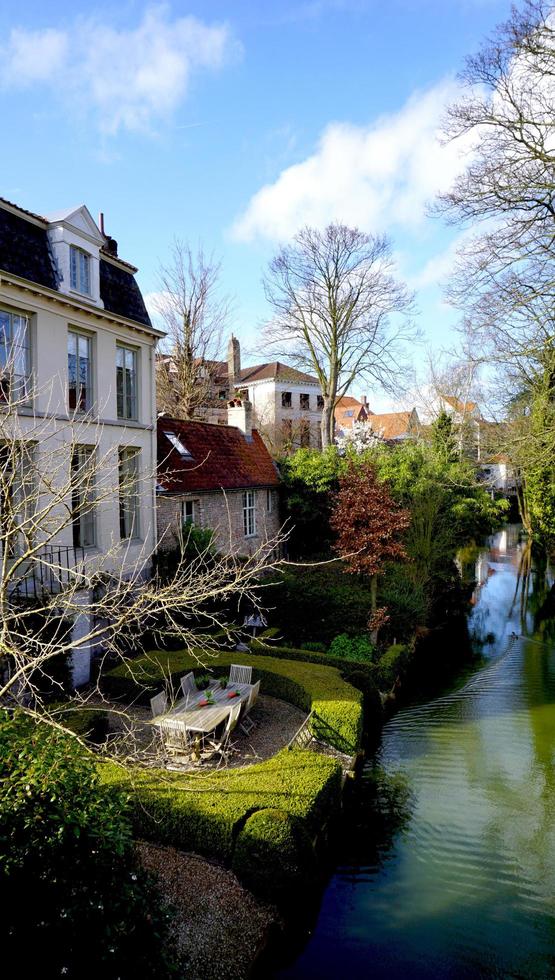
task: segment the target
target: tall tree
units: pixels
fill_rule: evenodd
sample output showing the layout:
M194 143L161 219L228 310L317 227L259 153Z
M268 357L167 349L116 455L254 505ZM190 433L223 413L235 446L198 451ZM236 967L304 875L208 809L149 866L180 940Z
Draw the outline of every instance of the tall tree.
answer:
M176 418L189 419L195 417L210 399L221 356L223 333L228 321L230 310L229 300L221 295L219 287L220 264L205 256L201 247L195 253L184 242L174 241L170 264L161 269L157 310L167 332L164 351L157 360L157 396L159 409Z
M402 342L411 332L409 315L412 308L412 294L394 277L390 243L385 237L369 235L339 223L332 223L323 230L306 227L295 236L292 243L281 248L271 262L264 283L266 296L274 311L274 318L265 331L265 343L286 358L293 357L300 366L315 373L321 387L323 402L321 429L323 448L334 442L334 407L354 380L368 379L387 389L398 387Z
M350 462L346 471L340 478L339 490L332 509L331 524L337 535L336 548L340 555L344 557L350 572L370 577L371 589L371 613L369 625L375 639L379 627L385 620L385 610L377 610L377 578L386 562L406 558L403 536L410 524L410 513L399 505L392 496L386 484L378 480L375 467L368 461Z

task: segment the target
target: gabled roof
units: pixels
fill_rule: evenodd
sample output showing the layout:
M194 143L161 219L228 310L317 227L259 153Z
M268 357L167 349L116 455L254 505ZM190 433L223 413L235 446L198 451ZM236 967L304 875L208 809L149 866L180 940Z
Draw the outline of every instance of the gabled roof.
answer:
M367 421L368 415L372 414L364 404L352 396L345 395L336 403L334 411L335 420L338 430L345 430L352 429L354 423L360 421Z
M251 367L242 369L240 373L240 378L241 382L253 383L258 381L269 380L274 380L278 382L295 384L302 383L319 385L318 379L310 375L282 362L277 361L265 363Z
M54 290L58 290L58 278L54 265L47 232L50 220L26 211L0 197L0 270L38 285ZM135 268L116 257L100 258L100 296L107 311L150 327L151 322L138 285L133 274ZM68 220L75 215L84 221L90 238L94 237L97 227L85 206L58 213L52 220L59 222ZM106 254L102 247L100 252Z
M237 427L198 421L182 421L163 417L158 420L158 482L162 492L183 494L187 493L271 487L279 486L279 479L276 467L264 443L256 430L252 431L252 441L248 441ZM190 455L185 456L175 448L175 439L171 443L164 432L172 432Z
M414 409L411 411L377 414L370 415L368 421L371 427L376 433L380 433L385 440L390 440L403 438L411 434L419 423L418 417Z
M441 396L442 400L452 407L457 412L462 415L474 413L478 407L476 402L470 401L462 401L455 396L450 396L442 394Z

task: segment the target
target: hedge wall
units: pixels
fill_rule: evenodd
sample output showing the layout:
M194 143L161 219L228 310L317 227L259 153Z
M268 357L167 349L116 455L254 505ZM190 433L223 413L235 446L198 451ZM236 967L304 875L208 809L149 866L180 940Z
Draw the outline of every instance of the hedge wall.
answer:
M236 841L250 816L260 810L281 810L296 820L307 835L314 836L340 805L342 772L339 763L329 756L304 750L283 750L270 760L248 767L205 773L180 773L163 770L128 770L109 762L98 763L101 781L131 793L138 805L131 807L136 836L232 862Z
M250 653L226 652L208 658L199 650L198 659L189 652L152 651L128 663L123 663L102 677L103 690L111 696L131 702L148 703L148 699L165 683L170 682L176 692L179 687L179 678L189 670L204 674L208 669L216 675L226 671L233 662L253 667L253 681L261 680L261 693L281 699L298 707L307 713L313 710L317 716L315 733L336 748L348 754L355 754L361 746L363 722L362 693L345 681L336 667ZM198 664L204 660L208 668Z

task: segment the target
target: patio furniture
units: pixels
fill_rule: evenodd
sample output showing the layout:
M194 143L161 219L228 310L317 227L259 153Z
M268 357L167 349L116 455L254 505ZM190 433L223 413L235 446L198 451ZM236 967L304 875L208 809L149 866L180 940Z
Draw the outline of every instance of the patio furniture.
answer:
M167 707L168 701L166 693L162 691L150 700L151 711L154 718L165 713Z
M230 668L229 681L230 685L239 684L251 684L252 676L252 667L249 667L240 665L232 664Z
M258 697L260 686L260 679L256 684L252 686L242 719L239 726L241 730L245 735L249 735L255 726L255 722L250 718L248 716L251 710L254 706Z
M224 759L228 756L229 748L230 736L237 726L243 706L241 701L233 706L228 716L224 730L221 738L217 742L210 741L210 749L206 752L201 753L201 757L206 759L211 758L216 754L220 754Z
M192 671L182 677L180 681L182 692L185 698L195 694L197 690L193 672Z
M213 733L221 725L229 721L231 715L238 717L240 710L249 699L251 686L247 684L234 685L233 689L223 689L215 681L209 688L213 703L202 705L206 692L197 692L194 697L189 696L179 702L159 717L154 718L152 724L159 729L164 739L167 734L170 744L175 738L175 732L181 730L188 745L191 739L202 738Z

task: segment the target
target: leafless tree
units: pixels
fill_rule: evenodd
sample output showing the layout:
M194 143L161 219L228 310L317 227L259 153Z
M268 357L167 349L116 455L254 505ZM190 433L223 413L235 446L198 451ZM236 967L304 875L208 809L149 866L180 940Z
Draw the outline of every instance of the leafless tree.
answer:
M91 651L103 659L126 659L140 644L145 631L151 631L159 644L171 636L206 665L219 648L214 632L232 637L237 629L232 614L222 611L242 597L256 607L262 573L275 565L280 541L266 541L254 555L240 559L232 554L215 557L203 551L191 560L182 541L163 575L157 571L156 552L165 543L143 532L144 545L132 545L141 497L152 494L156 474L140 468L139 458L123 457L93 415L75 415L65 420L52 410L35 413L30 407L43 392L2 385L0 405L0 705L14 705L60 728L74 706L97 705L103 691L94 685L59 709L52 709L52 693L64 694L60 675ZM93 541L87 532L101 514L113 528L102 548L85 547ZM124 728L126 708L116 710Z
M264 283L266 296L274 311L274 318L265 330L265 345L315 374L320 384L324 402L321 425L323 447L330 445L334 437L334 408L355 378L366 378L388 390L398 389L403 343L411 333L412 296L404 285L395 278L390 243L385 237L370 235L334 222L322 230L306 227L297 234L290 245L282 247L271 262Z
M159 409L176 418L189 419L195 417L208 405L213 395L214 382L220 368L223 336L230 314L230 301L221 294L219 286L220 264L211 257L206 257L201 247L195 253L184 242L174 241L170 264L161 269L159 281L159 294L156 307L167 333L163 351L159 354L157 364L157 397Z

